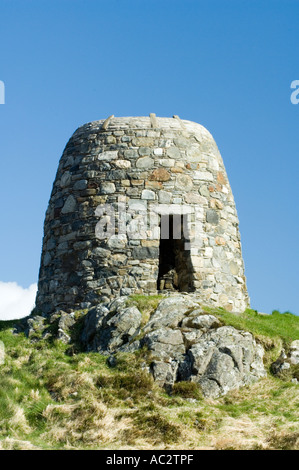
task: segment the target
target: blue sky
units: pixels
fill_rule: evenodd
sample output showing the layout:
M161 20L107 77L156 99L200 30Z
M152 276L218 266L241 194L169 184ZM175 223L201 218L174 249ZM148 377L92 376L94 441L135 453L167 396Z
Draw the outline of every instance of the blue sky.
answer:
M291 82L299 78L298 61L299 53L299 1L283 0L208 0L104 0L0 0L0 78L5 84L5 104L0 106L0 208L1 220L0 243L0 283L16 283L26 289L37 281L40 257L44 216L60 156L67 141L76 128L84 123L109 116L148 115L151 111L160 116L178 115L182 118L201 123L212 133L223 157L237 205L248 286L252 307L265 312L277 309L299 314L298 283L298 208L299 106L291 103Z

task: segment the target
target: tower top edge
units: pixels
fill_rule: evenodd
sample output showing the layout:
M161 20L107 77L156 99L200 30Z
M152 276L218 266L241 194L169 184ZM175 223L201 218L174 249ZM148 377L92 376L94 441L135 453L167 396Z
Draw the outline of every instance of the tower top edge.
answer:
M179 131L190 133L211 135L209 131L205 127L198 123L189 120L181 119L177 116L172 117L159 117L154 115L154 121L151 114L150 116L135 116L117 117L111 116L108 118L92 121L82 125L75 132L75 134L81 134L87 132L111 131L127 129L136 130L146 130L155 129Z

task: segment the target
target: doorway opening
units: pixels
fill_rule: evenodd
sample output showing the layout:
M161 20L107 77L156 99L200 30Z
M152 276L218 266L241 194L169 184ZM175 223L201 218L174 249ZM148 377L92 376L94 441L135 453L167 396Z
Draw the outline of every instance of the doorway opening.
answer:
M160 230L159 270L158 271L157 290L161 291L165 290L190 292L192 290L192 271L190 257L190 251L185 249L185 245L188 241L186 234L187 221L183 218L187 215L175 214L170 215L161 215Z

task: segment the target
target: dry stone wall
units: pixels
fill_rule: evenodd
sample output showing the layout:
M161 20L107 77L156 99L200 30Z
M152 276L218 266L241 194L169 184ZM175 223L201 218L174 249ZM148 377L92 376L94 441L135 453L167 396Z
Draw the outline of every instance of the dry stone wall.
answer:
M46 315L62 308L66 311L88 308L116 297L139 293L156 293L158 289L197 293L203 304L224 307L232 311L243 311L249 304L235 203L221 156L214 140L209 132L201 125L177 118L160 118L150 114L150 117L122 117L92 122L81 127L75 132L67 144L60 161L45 219L43 244L36 307Z

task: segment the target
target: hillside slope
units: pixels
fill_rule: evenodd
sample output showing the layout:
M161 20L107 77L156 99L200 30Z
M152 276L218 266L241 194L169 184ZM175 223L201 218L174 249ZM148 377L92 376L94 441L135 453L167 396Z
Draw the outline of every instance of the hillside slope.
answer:
M271 315L260 315L250 310L238 316L222 310L209 310L225 324L251 332L266 351L264 362L268 372L266 377L253 384L228 393L224 398L208 399L203 397L197 384L190 382L177 382L169 395L155 384L152 378L143 368L150 359L148 351L144 350L131 354L117 354L114 366L108 366L107 357L94 352L88 353L81 352L74 336L72 344L66 345L54 339L31 341L22 334L13 334L14 322L0 322L0 340L4 345L5 352L4 363L0 365L0 448L5 449L232 449L299 449L299 411L298 384L294 383L294 377L299 378L298 366L276 378L269 371L272 362L277 359L282 347L287 350L292 341L299 339L299 317L291 314L275 312ZM136 296L130 300L146 315L148 305L145 298Z

